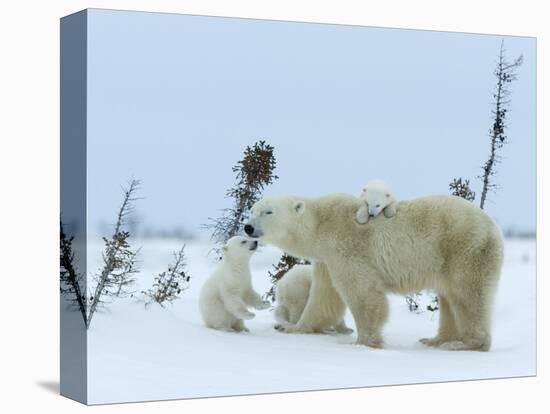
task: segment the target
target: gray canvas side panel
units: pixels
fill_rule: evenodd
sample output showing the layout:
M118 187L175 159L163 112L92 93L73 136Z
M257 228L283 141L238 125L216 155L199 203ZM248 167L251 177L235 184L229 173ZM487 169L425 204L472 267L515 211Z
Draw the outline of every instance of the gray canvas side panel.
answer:
M61 19L60 40L60 97L61 107L60 130L61 134L60 145L60 192L61 220L67 238L74 237L72 242L73 262L76 273L82 276L79 281L80 291L85 295L87 266L86 257L86 151L87 75L87 11L82 11ZM87 342L85 320L81 307L79 308L75 292L70 285L62 282L62 287L66 288L60 295L60 391L62 395L83 403L87 402ZM86 299L81 302L86 306Z

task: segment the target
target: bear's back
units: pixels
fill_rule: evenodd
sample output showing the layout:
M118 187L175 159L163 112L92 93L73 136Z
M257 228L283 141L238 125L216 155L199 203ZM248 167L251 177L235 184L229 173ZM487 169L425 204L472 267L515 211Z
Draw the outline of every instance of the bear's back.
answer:
M411 272L440 273L449 263L462 259L464 255L474 255L481 252L496 263L502 260L502 237L500 231L492 219L482 210L470 202L455 196L435 195L397 202L397 215L387 219L383 214L370 218L366 224L356 223L355 214L361 202L357 198L344 194L335 194L316 199L318 224L321 236L331 240L333 254L347 260L354 260L377 269L381 272L390 274Z

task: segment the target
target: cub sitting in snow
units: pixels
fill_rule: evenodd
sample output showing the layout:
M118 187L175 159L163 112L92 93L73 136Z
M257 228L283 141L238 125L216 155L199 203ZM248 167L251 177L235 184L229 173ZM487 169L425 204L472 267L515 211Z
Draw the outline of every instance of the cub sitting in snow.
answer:
M249 311L248 306L257 309L265 309L270 306L269 302L263 301L259 294L254 291L252 287L249 261L252 255L257 248L258 242L238 235L228 240L223 249L223 257L217 268L202 287L199 298L199 310L207 327L227 331L234 331L239 332L248 330L244 324L244 319L251 319L256 315Z
M315 265L294 265L277 283L275 296L277 303L275 310L275 319L279 323L275 325L275 329L279 330L283 330L290 325L294 325L298 323L309 299L313 276L313 269ZM324 302L320 312L316 316L316 332L325 333L332 331L343 334L349 334L354 331L347 327L344 321L345 306L340 305L341 299L335 302L337 303Z
M356 217L357 222L361 224L367 223L369 216L377 216L380 212L384 212L385 217L393 217L396 213L396 207L397 201L385 182L378 180L371 180L363 190L360 197L364 202L357 212Z

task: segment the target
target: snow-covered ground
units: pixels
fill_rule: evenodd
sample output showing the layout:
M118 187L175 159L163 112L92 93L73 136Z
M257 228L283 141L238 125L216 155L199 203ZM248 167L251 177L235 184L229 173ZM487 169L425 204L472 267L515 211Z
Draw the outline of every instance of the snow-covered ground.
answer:
M504 269L497 296L494 315L493 346L490 352L453 352L425 347L418 342L418 338L436 335L438 317L430 312L415 314L409 312L402 297L391 297L390 319L385 328L386 347L382 351L354 345L355 335L295 335L279 333L273 329L273 314L271 310L256 311L256 318L246 322L251 332L239 334L215 331L202 326L197 304L200 287L216 264L208 255L211 245L202 241L187 245L186 252L191 285L181 298L165 309L155 304L147 308L135 298L121 299L110 305L107 311L95 315L88 333L88 399L91 404L324 389L536 375L536 242L529 240L507 240ZM148 240L135 241L133 246L142 246L142 270L139 276L138 291L149 288L154 276L172 260L172 252L181 246L177 240ZM252 259L253 282L258 292L264 293L270 286L266 271L280 258L281 251L265 246ZM91 269L99 267L101 244L96 244L89 247ZM347 324L354 328L353 318L347 314Z

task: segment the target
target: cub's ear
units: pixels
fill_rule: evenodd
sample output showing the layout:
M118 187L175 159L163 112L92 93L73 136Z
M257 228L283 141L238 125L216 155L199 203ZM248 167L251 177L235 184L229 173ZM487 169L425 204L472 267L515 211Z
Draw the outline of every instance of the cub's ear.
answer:
M304 213L305 209L305 202L301 200L295 202L293 208L297 215L301 215Z
M223 246L222 249L222 251L227 252L228 248L227 246Z

